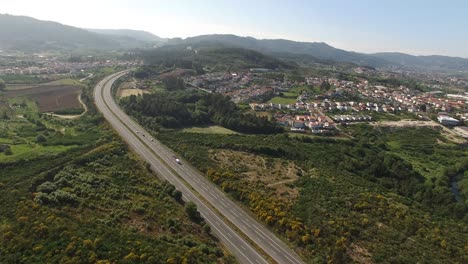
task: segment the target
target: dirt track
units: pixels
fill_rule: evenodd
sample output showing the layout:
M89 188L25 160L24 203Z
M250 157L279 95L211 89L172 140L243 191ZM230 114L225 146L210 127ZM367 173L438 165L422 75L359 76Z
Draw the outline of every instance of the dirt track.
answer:
M441 128L443 132L442 133L446 138L456 143L466 143L466 140L463 139L459 133L452 129L450 129L434 121L428 121L408 120L403 120L399 121L390 121L372 122L371 125L378 127L424 127Z

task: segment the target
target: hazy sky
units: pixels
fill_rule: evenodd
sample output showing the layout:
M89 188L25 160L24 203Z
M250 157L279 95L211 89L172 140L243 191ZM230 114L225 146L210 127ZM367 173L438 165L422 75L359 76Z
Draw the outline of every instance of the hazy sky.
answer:
M468 0L333 0L185 0L91 0L3 0L0 6L0 13L31 16L39 19L55 21L72 26L94 28L124 28L145 30L162 37L186 37L204 34L225 33L262 38L283 38L301 41L324 42L339 48L361 52L397 51L419 55L435 54L468 57Z

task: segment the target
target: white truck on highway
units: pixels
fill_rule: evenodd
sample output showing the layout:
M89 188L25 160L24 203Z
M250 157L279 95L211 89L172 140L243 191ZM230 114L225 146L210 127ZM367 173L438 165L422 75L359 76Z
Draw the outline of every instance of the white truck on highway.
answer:
M181 163L180 159L177 158L175 159L176 163L181 164Z

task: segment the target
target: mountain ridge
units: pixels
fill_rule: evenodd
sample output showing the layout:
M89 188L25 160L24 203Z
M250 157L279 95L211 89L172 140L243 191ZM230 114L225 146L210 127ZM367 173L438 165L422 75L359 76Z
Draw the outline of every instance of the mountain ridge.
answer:
M106 35L115 36L121 36L130 37L141 41L156 42L160 42L165 41L168 39L162 38L150 32L142 30L124 29L105 29L89 28L85 28L85 30L95 33Z
M19 16L7 14L0 14L0 50L17 50L31 52L54 50L64 51L75 50L113 50L134 48L147 47L149 41L144 41L129 36L119 35L100 34L76 27L65 25L57 22L41 20L26 16Z
M256 50L262 52L271 54L278 53L285 53L310 55L318 59L342 62L349 62L364 66L368 66L380 68L397 67L424 69L451 70L468 70L468 59L459 57L454 57L438 55L423 56L419 56L402 53L390 52L385 52L368 54L344 50L336 48L324 42L301 42L283 39L258 39L251 37L242 37L230 34L209 34L182 39L178 38L170 39L167 44L185 44L189 45L208 41L215 42L226 45L230 45L243 48ZM396 54L401 54L404 60L396 58Z
M57 22L40 20L25 16L17 16L6 14L0 14L0 50L18 50L30 52L49 50L77 50L81 49L110 50L145 48L152 48L163 45L176 45L180 44L189 46L204 42L218 43L228 47L248 49L274 56L278 54L289 54L293 57L307 55L318 60L350 63L362 66L369 66L374 68L447 71L468 71L468 58L435 55L427 56L418 56L395 52L383 52L370 54L355 52L337 48L323 42L302 42L283 39L258 39L251 37L243 37L230 34L213 34L184 38L163 39L147 31L122 29L83 29L62 24Z

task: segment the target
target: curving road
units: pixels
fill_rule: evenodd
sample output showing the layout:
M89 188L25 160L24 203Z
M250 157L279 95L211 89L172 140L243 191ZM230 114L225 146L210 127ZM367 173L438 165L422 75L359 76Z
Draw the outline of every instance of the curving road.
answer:
M110 124L135 152L140 155L142 159L148 162L155 173L162 179L168 181L182 192L184 201L194 201L204 219L211 227L213 232L233 255L242 263L304 263L295 252L288 248L288 246L264 226L258 222L245 211L232 201L212 183L186 162L182 160L180 165L175 160L176 154L155 139L151 138L149 133L121 110L115 102L111 92L112 84L119 78L128 73L127 70L106 77L96 85L94 92L95 104Z

